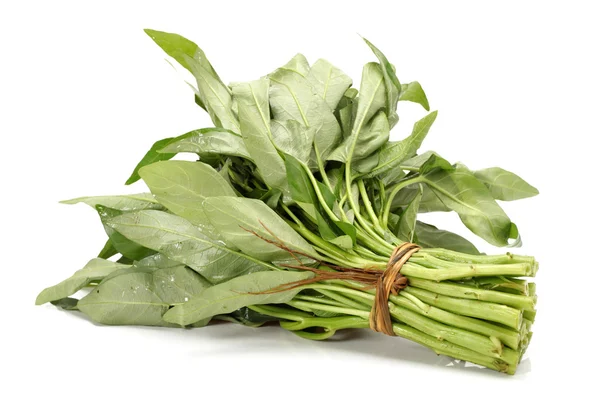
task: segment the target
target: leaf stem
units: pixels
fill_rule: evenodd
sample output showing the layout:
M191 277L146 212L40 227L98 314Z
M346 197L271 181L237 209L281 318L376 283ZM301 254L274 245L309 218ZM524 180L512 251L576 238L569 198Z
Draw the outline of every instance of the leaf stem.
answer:
M418 176L413 177L403 180L397 184L391 189L389 197L388 197L383 210L382 219L382 225L386 227L388 226L389 215L393 200L399 191L403 188L409 185L419 182L423 180L421 176L417 175Z

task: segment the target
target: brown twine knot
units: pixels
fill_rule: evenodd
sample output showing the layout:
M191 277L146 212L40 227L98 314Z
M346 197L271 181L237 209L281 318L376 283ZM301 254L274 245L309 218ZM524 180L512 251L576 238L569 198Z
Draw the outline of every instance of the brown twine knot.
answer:
M358 282L365 284L365 288L375 287L376 291L375 298L369 317L370 329L391 336L395 336L389 310L388 300L391 292L396 295L408 285L408 279L400 273L403 266L421 247L416 244L407 242L396 247L391 255L384 271L376 269L362 269L337 266L323 263L319 260L309 255L290 249L280 240L261 222L262 226L272 235L273 239L266 238L253 231L243 228L263 240L289 252L296 261L298 265L283 264L281 265L289 268L310 271L314 273L314 277L280 285L275 288L254 294L275 293L326 280L333 280L337 279ZM305 256L331 268L333 272L303 265L297 255Z
M388 300L391 292L396 295L407 286L408 280L400 271L403 266L420 247L413 243L405 243L395 248L387 264L386 270L378 277L376 284L376 289L375 300L370 313L369 323L372 330L383 333L387 335L394 336L393 327L389 310Z

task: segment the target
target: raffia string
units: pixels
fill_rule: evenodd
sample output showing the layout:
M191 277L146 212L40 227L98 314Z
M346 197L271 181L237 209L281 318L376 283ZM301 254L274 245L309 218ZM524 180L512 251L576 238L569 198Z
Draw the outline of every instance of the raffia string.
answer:
M369 316L370 328L375 331L394 336L393 327L389 310L388 300L391 292L396 295L408 285L408 279L400 273L403 266L421 247L416 244L407 242L396 247L391 255L384 271L377 269L368 269L350 268L320 263L334 270L329 271L303 265L301 261L296 255L300 255L314 259L309 255L289 249L282 241L278 240L266 226L261 222L264 228L272 235L274 239L266 238L253 231L243 228L263 240L289 252L298 263L297 265L281 265L289 268L310 271L314 273L314 277L281 285L275 288L254 294L275 293L326 280L333 280L337 279L358 282L365 284L365 288L376 288L375 300Z
M391 292L396 295L407 286L408 282L407 278L401 274L401 267L408 261L412 255L420 249L418 245L411 243L405 243L395 248L389 260L385 271L378 278L376 284L376 289L375 300L370 313L370 328L375 331L383 333L387 335L394 336L393 327L389 311L388 300Z

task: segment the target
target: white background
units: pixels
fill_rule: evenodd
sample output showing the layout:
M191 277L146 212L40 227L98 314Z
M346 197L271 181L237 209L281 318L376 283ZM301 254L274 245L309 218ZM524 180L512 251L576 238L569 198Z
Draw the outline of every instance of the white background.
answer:
M4 399L43 396L47 398L226 398L385 398L544 398L566 393L577 398L594 398L598 368L598 231L597 162L599 73L597 12L590 2L400 2L396 1L330 2L289 2L233 1L156 2L3 2L0 8L0 85L2 284L1 392ZM396 64L400 81L420 80L433 108L441 112L422 149L435 149L451 161L463 161L472 169L497 165L518 173L541 191L540 197L503 205L522 231L524 245L518 252L537 256L541 266L538 276L539 309L533 341L516 377L459 364L448 366L449 360L406 340L360 331L343 340L310 343L275 327L254 329L227 324L192 330L158 328L97 326L80 315L33 304L38 291L70 275L98 252L105 238L94 211L86 207L58 205L58 200L81 196L145 191L143 185L122 186L134 166L154 141L210 125L207 116L196 106L182 74L175 72L158 48L141 30L146 27L180 33L199 43L225 81L251 80L268 73L300 51L312 61L323 56L359 81L362 64L375 59L356 33L371 39ZM413 122L425 113L415 105L402 103L399 110L402 120L393 133L396 140L408 134ZM455 215L430 215L427 219L465 234ZM493 249L473 239L485 252Z

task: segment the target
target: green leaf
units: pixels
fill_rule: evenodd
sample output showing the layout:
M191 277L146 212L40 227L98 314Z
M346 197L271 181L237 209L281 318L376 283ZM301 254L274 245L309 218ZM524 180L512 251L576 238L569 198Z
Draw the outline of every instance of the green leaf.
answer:
M269 95L269 80L262 79L246 83L241 83L233 86L233 94L238 104L242 135L245 145L265 183L272 188L280 189L284 194L287 190L286 175L284 163L273 142L270 126Z
M401 240L407 242L413 242L415 234L415 227L417 220L417 214L419 210L419 206L423 193L422 186L419 185L419 190L417 191L412 199L404 210L400 217L398 224L396 236Z
M142 211L135 213L125 214L110 220L108 224L129 239L154 250L173 260L189 266L213 284L219 283L240 275L272 269L273 267L249 256L226 247L219 242L213 240L202 234L198 228L183 218L162 211Z
M324 160L338 143L341 137L341 129L332 111L323 98L316 95L310 82L302 75L283 67L269 75L270 82L269 99L274 119L280 121L294 120L307 128L315 129L314 146L318 150L320 158Z
M276 321L280 320L277 318L261 314L247 307L243 307L238 310L226 315L221 315L215 316L215 319L236 323L246 326L253 327L259 327L265 324L267 322Z
M134 325L169 326L162 318L169 308L176 305L184 304L192 298L211 286L206 280L185 266L178 266L164 269L135 268L112 275L103 280L95 289L78 302L78 309L98 323L113 325Z
M510 201L531 197L539 194L539 191L524 180L515 174L498 167L489 168L480 170L474 172L476 178L487 186L494 198L499 200Z
M309 74L310 66L305 56L299 53L298 53L286 64L282 67L279 68L279 70L285 70L299 74L301 76L305 77Z
M419 82L414 81L407 84L402 84L402 87L399 99L399 101L408 101L416 103L421 105L426 111L430 111L428 100Z
M96 258L107 259L119 253L117 251L109 238L102 249Z
M248 152L241 136L231 131L221 128L204 128L198 130L192 131L175 139L162 148L157 150L160 153L168 153L172 154L179 153L194 153L199 155L201 159L208 156L223 155L240 157L251 160L251 158Z
M205 54L196 44L181 36L176 34L145 29L145 31L167 54L173 58L194 75L196 79L198 87L198 95L201 101L200 102L204 107L217 127L222 127L238 133L240 129L239 123L232 109L233 103L229 89L223 83L208 60Z
M401 85L396 75L394 68L383 53L369 41L364 38L363 39L371 49L378 59L380 63L384 79L386 98L386 102L385 111L389 121L390 128L394 126L398 121L398 116L396 112L398 100L401 89ZM362 87L361 89L361 95L362 93Z
M178 138L170 138L166 138L158 141L154 143L150 149L138 163L134 169L132 173L125 183L127 186L136 182L141 178L139 174L139 170L145 166L160 161L168 160L174 157L176 153L165 153L160 151L174 142L178 140Z
M288 184L289 184L290 193L293 200L300 203L306 203L316 205L318 202L313 186L301 162L297 160L294 156L288 154L284 154L284 158Z
M67 297L68 298L63 298L59 300L53 301L51 301L51 304L62 309L67 310L78 310L78 309L77 305L79 300L75 298Z
M448 171L438 168L423 176L424 180L446 206L458 213L462 221L471 231L490 243L497 246L507 246L509 239L515 237L515 228L508 217L490 194L486 186L479 182L472 173L465 168L457 168L456 170Z
M327 159L345 162L350 159L353 159L353 155L357 147L357 142L366 143L362 140L363 132L371 129L369 122L379 110L385 107L386 101L384 81L380 66L376 63L369 63L364 66L363 71L360 90L360 96L358 97L356 113L351 133L333 152ZM365 157L373 151L360 151ZM382 123L379 120L378 124Z
M378 164L369 172L364 175L369 178L391 171L408 159L414 156L424 140L437 116L437 111L434 111L415 123L411 134L406 138L397 142L389 142L384 145L379 153Z
M148 209L163 209L163 206L156 200L152 194L148 193L140 193L140 194L108 196L82 197L62 201L59 203L73 205L73 204L84 203L94 208L98 205L122 211L134 211Z
M207 289L198 296L185 303L172 308L163 317L165 321L183 326L221 314L227 314L245 306L261 304L273 304L284 303L292 299L302 288L298 288L272 293L263 293L277 288L282 285L288 284L310 278L314 274L310 272L264 271L232 279L227 282Z
M40 305L49 302L58 300L69 297L88 285L93 282L101 280L115 271L122 269L130 268L130 265L125 265L102 259L96 258L90 261L81 269L77 271L70 277L56 285L45 289L36 297L36 305Z
M439 198L432 189L425 185L422 189L422 195L419 206L419 213L423 213L440 211L444 212L447 211L451 211ZM407 207L418 191L420 191L418 183L402 189L395 197L393 200L391 209L394 210Z
M365 160L374 153L386 143L388 142L390 130L388 119L384 112L380 112L373 117L369 124L362 130L360 134L355 137L351 136L344 141L341 146L337 148L328 159L347 163L349 155L352 154L352 161ZM377 161L375 160L371 167L373 167ZM366 164L363 164L363 169Z
M419 172L422 176L426 174L437 169L448 171L454 170L454 166L453 166L446 160L440 156L433 152L429 157L419 168Z
M346 91L352 84L352 79L339 69L335 67L327 61L323 59L318 59L312 66L307 78L312 87L315 94L324 100L331 110L335 110L342 97Z
M276 147L282 152L292 155L304 164L308 164L311 153L316 131L314 128L306 127L300 123L294 120L288 120L284 122L276 120L271 120L271 129L273 136L273 141Z
M163 254L159 253L155 253L138 261L135 261L133 265L137 267L162 268L166 268L178 266L183 265L181 262L169 259L168 257Z
M463 253L476 255L481 254L472 243L460 236L451 232L439 229L432 225L417 221L416 226L416 230L417 244L426 248L443 248Z
M116 251L125 257L131 260L139 260L155 253L153 250L144 247L128 239L106 224L108 220L109 220L126 212L97 205L96 208L104 227L105 231Z
M202 227L203 232L209 236L214 236L214 232L205 214L202 203L206 198L214 196L236 196L230 185L210 166L201 162L177 161L164 161L144 167L139 173L154 195L156 199L172 212L188 220L194 224Z
M226 241L236 246L243 252L259 259L267 261L287 259L291 258L290 253L256 236L257 235L270 240L276 240L290 249L318 259L318 255L310 244L309 244L275 212L261 201L247 198L221 197L212 197L204 200L204 207L211 222Z

